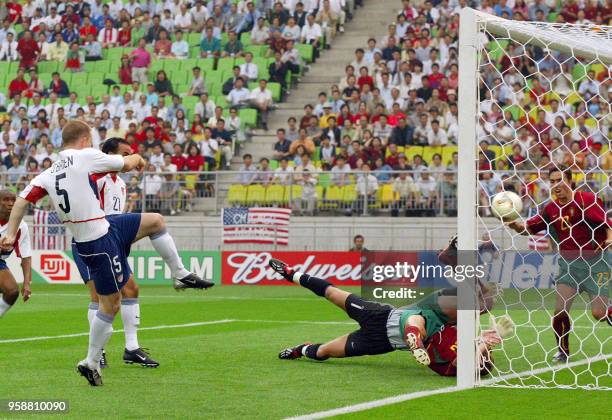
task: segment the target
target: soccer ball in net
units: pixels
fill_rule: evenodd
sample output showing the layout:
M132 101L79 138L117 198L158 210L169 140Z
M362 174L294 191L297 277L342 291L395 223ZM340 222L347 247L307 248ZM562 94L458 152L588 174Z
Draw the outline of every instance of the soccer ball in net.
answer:
M523 204L521 198L516 193L508 191L504 191L495 195L491 200L491 210L494 216L499 218L506 222L512 221L518 218L523 208Z

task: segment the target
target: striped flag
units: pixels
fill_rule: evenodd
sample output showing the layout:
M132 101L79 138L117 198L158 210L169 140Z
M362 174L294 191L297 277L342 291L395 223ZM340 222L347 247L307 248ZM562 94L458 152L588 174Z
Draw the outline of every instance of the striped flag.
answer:
M545 251L549 251L549 244L548 237L546 231L542 231L533 235L529 235L528 240L528 247L530 250Z
M55 211L48 211L36 208L34 209L32 245L34 250L63 250L67 249L68 240L66 234L66 229L63 225L58 215Z
M229 244L241 243L268 244L288 245L289 233L288 227L290 223L291 209L273 208L243 208L224 208L222 212L223 228L223 242Z

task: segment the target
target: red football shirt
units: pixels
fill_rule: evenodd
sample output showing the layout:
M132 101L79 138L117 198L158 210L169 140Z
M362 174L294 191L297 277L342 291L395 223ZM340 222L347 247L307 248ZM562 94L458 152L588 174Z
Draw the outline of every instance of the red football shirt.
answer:
M583 251L594 251L599 253L607 238L607 229L612 228L612 220L607 217L602 201L594 193L578 191L574 193L574 199L563 207L557 201L553 201L546 205L541 212L528 220L526 226L529 232L534 234L548 228L549 232L557 244L561 253L564 257L577 258Z
M427 344L427 351L431 361L429 368L433 370L440 375L445 376L456 376L457 341L457 333L456 326L447 324L439 331L434 334L429 340Z

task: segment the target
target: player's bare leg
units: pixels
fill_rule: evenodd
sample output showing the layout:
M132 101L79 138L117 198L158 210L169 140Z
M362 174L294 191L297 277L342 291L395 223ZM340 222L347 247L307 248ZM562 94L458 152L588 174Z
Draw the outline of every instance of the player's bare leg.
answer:
M5 313L10 310L17 300L19 296L19 289L16 281L11 272L7 269L2 269L4 270L0 270L0 318L2 318Z
M123 357L124 363L131 364L138 364L145 367L151 367L156 368L160 364L154 360L140 347L137 336L137 330L140 323L140 309L138 300L139 294L139 288L134 279L132 274L126 284L121 290L122 297L121 302L121 316L124 328L125 340L125 349Z
M571 328L571 320L569 314L573 301L577 295L577 290L565 284L557 284L556 289L556 296L555 313L553 317L552 324L558 346L558 352L553 356L553 361L562 363L566 362L570 355L569 342L569 335Z
M140 225L134 241L135 242L145 237L149 237L154 248L163 259L170 269L174 280L174 289L181 290L188 288L206 289L214 286L214 283L208 281L200 278L197 275L186 270L179 255L173 239L166 230L165 220L160 214L154 213L142 213Z
M607 296L596 295L589 295L591 299L591 312L593 317L598 321L602 322L606 322L612 326L612 307Z

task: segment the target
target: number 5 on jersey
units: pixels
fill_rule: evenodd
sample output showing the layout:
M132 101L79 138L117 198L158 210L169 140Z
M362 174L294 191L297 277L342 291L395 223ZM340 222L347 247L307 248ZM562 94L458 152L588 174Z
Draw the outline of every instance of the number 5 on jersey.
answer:
M66 214L70 212L70 204L68 196L68 192L64 189L60 188L60 181L66 178L66 173L62 173L55 176L55 187L57 195L63 197L63 203L58 203L59 208Z

